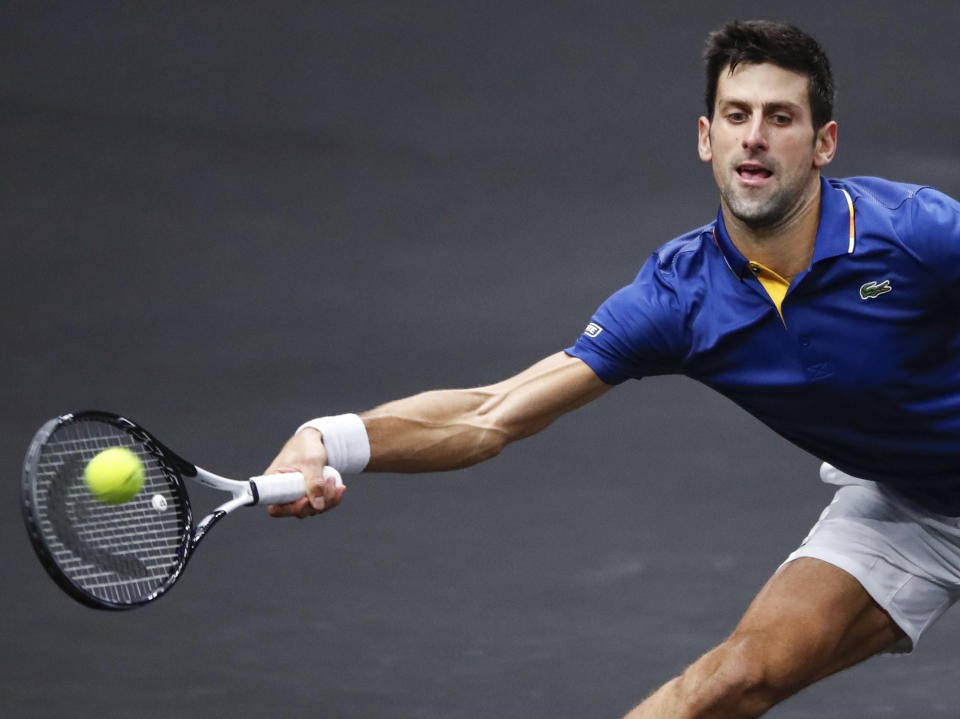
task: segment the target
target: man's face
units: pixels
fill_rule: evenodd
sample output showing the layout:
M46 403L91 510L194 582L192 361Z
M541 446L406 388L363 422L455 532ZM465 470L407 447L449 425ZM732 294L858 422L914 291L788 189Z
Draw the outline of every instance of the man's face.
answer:
M732 75L726 68L720 72L713 121L701 116L699 123L699 153L702 160L711 162L724 209L750 228L757 229L774 227L819 191L819 169L832 159L836 146L836 122L828 123L816 133L813 129L806 76L767 63L739 65Z

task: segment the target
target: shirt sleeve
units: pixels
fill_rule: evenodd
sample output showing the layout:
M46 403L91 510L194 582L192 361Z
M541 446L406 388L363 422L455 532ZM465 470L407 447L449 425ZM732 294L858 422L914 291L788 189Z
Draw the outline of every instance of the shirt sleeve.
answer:
M590 366L601 380L609 384L619 384L629 379L677 372L679 368L683 338L680 305L676 293L659 268L655 254L645 264L633 282L612 295L597 310L574 346L566 349L567 354L580 359Z

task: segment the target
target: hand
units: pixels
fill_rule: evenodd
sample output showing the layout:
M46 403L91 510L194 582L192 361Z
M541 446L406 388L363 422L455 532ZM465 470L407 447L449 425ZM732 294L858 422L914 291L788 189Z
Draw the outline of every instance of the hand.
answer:
M282 472L299 472L303 474L307 492L304 497L286 504L276 504L268 506L268 513L274 517L291 517L304 518L315 515L339 505L346 489L342 482L337 483L333 478L324 480L321 472L327 461L327 454L319 431L312 429L305 429L290 438L264 473L268 474Z

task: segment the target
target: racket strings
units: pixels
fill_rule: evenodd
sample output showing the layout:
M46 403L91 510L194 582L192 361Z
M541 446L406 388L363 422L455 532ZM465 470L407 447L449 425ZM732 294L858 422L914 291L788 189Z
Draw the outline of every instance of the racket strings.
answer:
M148 439L135 436L125 429L103 421L86 419L64 424L55 429L42 448L35 466L34 488L38 527L57 565L72 583L99 599L120 604L135 604L159 590L181 567L189 510L159 453ZM125 447L138 455L145 467L144 486L137 496L125 504L111 505L100 501L87 490L82 476L87 463L100 452L111 447Z

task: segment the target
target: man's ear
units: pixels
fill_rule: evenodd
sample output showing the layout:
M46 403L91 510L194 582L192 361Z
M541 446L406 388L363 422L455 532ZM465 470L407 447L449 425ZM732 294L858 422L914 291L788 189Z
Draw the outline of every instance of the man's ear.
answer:
M712 159L712 150L710 138L710 120L702 115L698 120L698 153L701 160L709 163Z
M814 167L820 168L830 163L836 154L837 146L838 125L834 120L825 124L817 133L815 144Z

